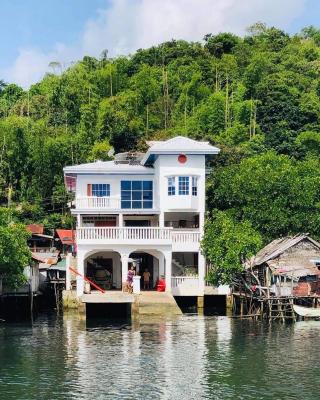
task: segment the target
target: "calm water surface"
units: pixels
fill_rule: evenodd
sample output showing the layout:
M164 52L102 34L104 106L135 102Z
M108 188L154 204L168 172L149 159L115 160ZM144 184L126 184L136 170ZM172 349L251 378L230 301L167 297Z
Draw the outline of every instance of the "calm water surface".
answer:
M302 322L290 325L273 324L272 326L221 317L204 317L190 315L171 320L148 319L135 322L131 325L120 323L113 325L86 324L75 317L57 318L53 316L41 316L32 326L0 324L0 399L8 400L51 399L201 399L320 399L320 348L319 344L320 322Z

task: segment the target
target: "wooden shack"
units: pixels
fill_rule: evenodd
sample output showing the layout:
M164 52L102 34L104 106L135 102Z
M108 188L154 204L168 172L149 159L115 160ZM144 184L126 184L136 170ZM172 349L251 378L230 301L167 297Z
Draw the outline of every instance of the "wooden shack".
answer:
M264 318L285 320L287 318L295 319L293 308L294 304L317 307L320 299L320 243L307 235L302 234L294 236L282 238L275 240L263 248L253 257L245 262L244 271L235 282L232 289L233 299L233 309L236 314L256 316Z
M320 243L306 235L296 235L298 236L281 238L273 241L262 249L250 260L246 264L246 270L251 272L257 277L257 281L253 282L251 277L251 283L269 296L301 296L320 295Z

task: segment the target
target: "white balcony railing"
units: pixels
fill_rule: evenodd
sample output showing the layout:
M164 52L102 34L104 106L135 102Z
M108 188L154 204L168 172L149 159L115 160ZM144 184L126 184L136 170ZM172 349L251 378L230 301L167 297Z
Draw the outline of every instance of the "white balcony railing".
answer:
M201 289L199 279L197 276L179 276L177 277L173 277L171 278L171 282L172 294L175 296L197 296L201 294Z
M175 288L182 285L185 286L194 286L198 287L199 285L199 278L196 276L175 276L177 277L172 277L171 280L172 288Z
M160 240L165 240L177 245L181 244L188 245L192 243L198 244L200 240L200 232L184 231L175 231L171 228L147 227L81 227L77 229L77 241L96 240L137 240L151 240L155 241Z
M172 235L172 239L173 243L199 243L200 241L200 233L199 231L185 230L173 230Z
M85 197L77 197L76 200L76 208L79 209L120 209L121 207L121 203L119 198L115 197L103 197L87 196Z
M161 228L153 227L155 228L143 227L84 227L82 228L77 228L77 239L80 240L147 240L164 240L171 241L172 228Z

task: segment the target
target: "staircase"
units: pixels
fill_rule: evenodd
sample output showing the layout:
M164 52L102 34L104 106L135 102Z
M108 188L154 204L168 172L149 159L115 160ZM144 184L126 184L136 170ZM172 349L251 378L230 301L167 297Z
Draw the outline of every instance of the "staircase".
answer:
M173 258L172 259L172 266L175 266L177 270L181 273L179 274L178 274L173 271L172 274L173 275L175 276L184 275L184 269L185 267L177 260Z
M136 296L135 303L135 308L140 315L161 315L166 316L181 315L182 313L175 300L171 293L163 292L149 291L141 292L140 296Z
M295 320L295 314L293 308L293 299L289 297L284 297L280 298L273 298L267 299L268 309L268 316L270 320L275 320L279 319L283 321L283 322L287 319Z

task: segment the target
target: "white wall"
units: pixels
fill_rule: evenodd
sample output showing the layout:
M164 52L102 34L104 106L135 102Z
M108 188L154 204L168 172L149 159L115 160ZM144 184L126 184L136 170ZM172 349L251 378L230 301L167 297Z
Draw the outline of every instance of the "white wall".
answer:
M204 212L205 208L205 155L187 155L187 161L183 164L179 163L178 159L178 155L160 155L156 161L155 166L156 174L155 178L157 185L160 189L159 194L159 199L160 209L163 211L176 211L178 210L185 211L189 209L200 212ZM167 183L167 178L170 176L190 176L190 190L189 195L183 196L178 196L178 179L176 179L176 196L168 196ZM191 189L191 176L198 176L198 192L197 196L192 196Z
M187 161L183 164L179 163L178 159L178 155L160 155L155 162L154 169L150 169L150 175L117 175L79 174L77 177L77 197L87 197L87 184L103 183L110 184L110 196L115 197L120 199L121 193L120 184L121 180L153 180L153 202L154 208L160 208L161 211L193 211L204 212L205 206L205 155L187 155ZM190 176L190 191L189 195L183 196L178 196L178 179L176 179L176 196L168 196L167 185L167 176ZM192 196L191 189L191 176L197 176L198 180L198 192L197 196Z
M100 174L102 175L94 174L90 175L82 174L77 176L77 197L87 197L87 184L110 184L110 197L116 197L120 199L121 193L120 181L124 180L148 180L154 181L153 175L114 175ZM153 172L152 168L150 171Z

